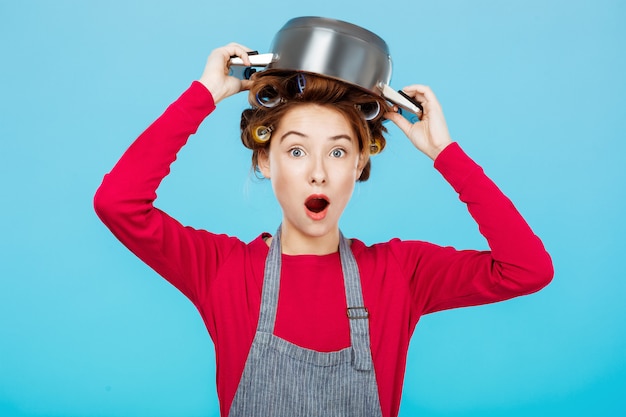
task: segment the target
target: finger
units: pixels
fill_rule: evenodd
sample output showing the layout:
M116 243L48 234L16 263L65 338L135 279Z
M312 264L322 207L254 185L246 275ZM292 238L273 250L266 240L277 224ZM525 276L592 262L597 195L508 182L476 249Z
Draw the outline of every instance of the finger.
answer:
M249 50L251 49L242 44L240 44L236 42L230 42L230 43L225 46L228 47L234 47L241 48L245 50Z
M404 117L400 114L396 112L386 112L384 115L385 118L391 121L401 130L408 136L410 130L413 125Z
M426 105L435 105L439 106L439 102L437 98L431 88L425 85L415 84L403 88L404 92L414 97L419 101Z
M241 58L245 66L250 66L251 64L248 57L248 52L252 52L252 49L237 43L230 43L224 47L225 54L228 54L229 59L233 57L237 57Z
M249 90L253 84L251 80L249 80L243 79L245 80L241 80L241 87L240 91Z
M426 103L428 102L428 98L421 92L414 89L413 90L410 86L402 89L401 91L410 97L421 103Z
M429 97L434 97L434 93L432 92L431 88L425 85L419 84L413 84L403 88L404 91L408 93L416 93Z
M252 49L244 45L238 43L232 42L228 44L223 47L230 50L233 50L242 51L247 53L252 51Z

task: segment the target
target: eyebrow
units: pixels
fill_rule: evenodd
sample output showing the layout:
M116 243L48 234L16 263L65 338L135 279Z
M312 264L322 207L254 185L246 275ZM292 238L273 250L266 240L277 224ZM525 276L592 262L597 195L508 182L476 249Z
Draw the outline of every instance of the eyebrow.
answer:
M286 137L290 135L294 135L305 138L308 138L309 136L301 132L296 131L292 130L285 133L280 137L280 142L282 142ZM340 134L338 135L332 136L328 139L335 140L345 139L351 141L352 141L352 137L346 134Z

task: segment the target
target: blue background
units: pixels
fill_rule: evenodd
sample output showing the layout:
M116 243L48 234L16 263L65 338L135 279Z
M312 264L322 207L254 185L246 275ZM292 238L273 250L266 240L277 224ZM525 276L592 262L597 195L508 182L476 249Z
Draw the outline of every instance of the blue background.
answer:
M218 416L213 346L198 314L190 302L127 251L98 220L92 209L92 197L102 178L137 135L201 73L210 50L233 40L266 52L276 31L291 17L307 15L334 17L368 28L387 41L394 61L393 88L419 82L430 85L441 100L452 134L516 204L552 254L557 273L552 284L539 293L500 304L450 311L422 318L410 347L401 416L617 416L626 414L626 278L623 267L625 190L625 2L608 0L438 1L395 0L390 2L318 0L313 2L107 1L1 1L0 10L0 416ZM262 231L274 231L281 217L269 184L255 179L249 172L249 155L238 139L239 113L247 104L243 93L222 103L183 151L159 191L158 205L186 224L251 240ZM341 223L345 233L371 243L395 237L426 240L460 248L484 249L486 244L466 210L426 157L415 151L397 128L390 127L387 150L374 158L372 180L359 185Z

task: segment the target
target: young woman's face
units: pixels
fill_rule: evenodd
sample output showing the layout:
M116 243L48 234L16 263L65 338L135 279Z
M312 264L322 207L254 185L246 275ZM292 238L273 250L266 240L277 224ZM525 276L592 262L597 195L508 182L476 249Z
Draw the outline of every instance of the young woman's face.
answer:
M345 117L331 107L311 104L305 104L291 109L282 119L279 126L272 134L269 152L259 154L259 167L263 175L271 180L274 192L283 211L283 231L292 239L303 239L337 237L338 221L348 202L367 159L359 150L358 138Z

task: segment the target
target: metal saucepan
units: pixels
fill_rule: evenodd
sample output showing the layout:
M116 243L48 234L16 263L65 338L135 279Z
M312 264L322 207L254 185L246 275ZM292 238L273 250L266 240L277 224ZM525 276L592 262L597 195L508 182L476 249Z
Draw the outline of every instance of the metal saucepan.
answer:
M288 21L275 36L269 53L259 54L255 52L249 56L252 67L243 68L243 61L239 58L231 58L231 65L234 75L247 78L259 68L310 72L337 79L356 86L382 97L406 111L418 116L422 115L422 106L416 101L402 92L394 90L389 86L392 70L392 62L386 42L375 34L361 27L342 21L319 17L298 17Z

